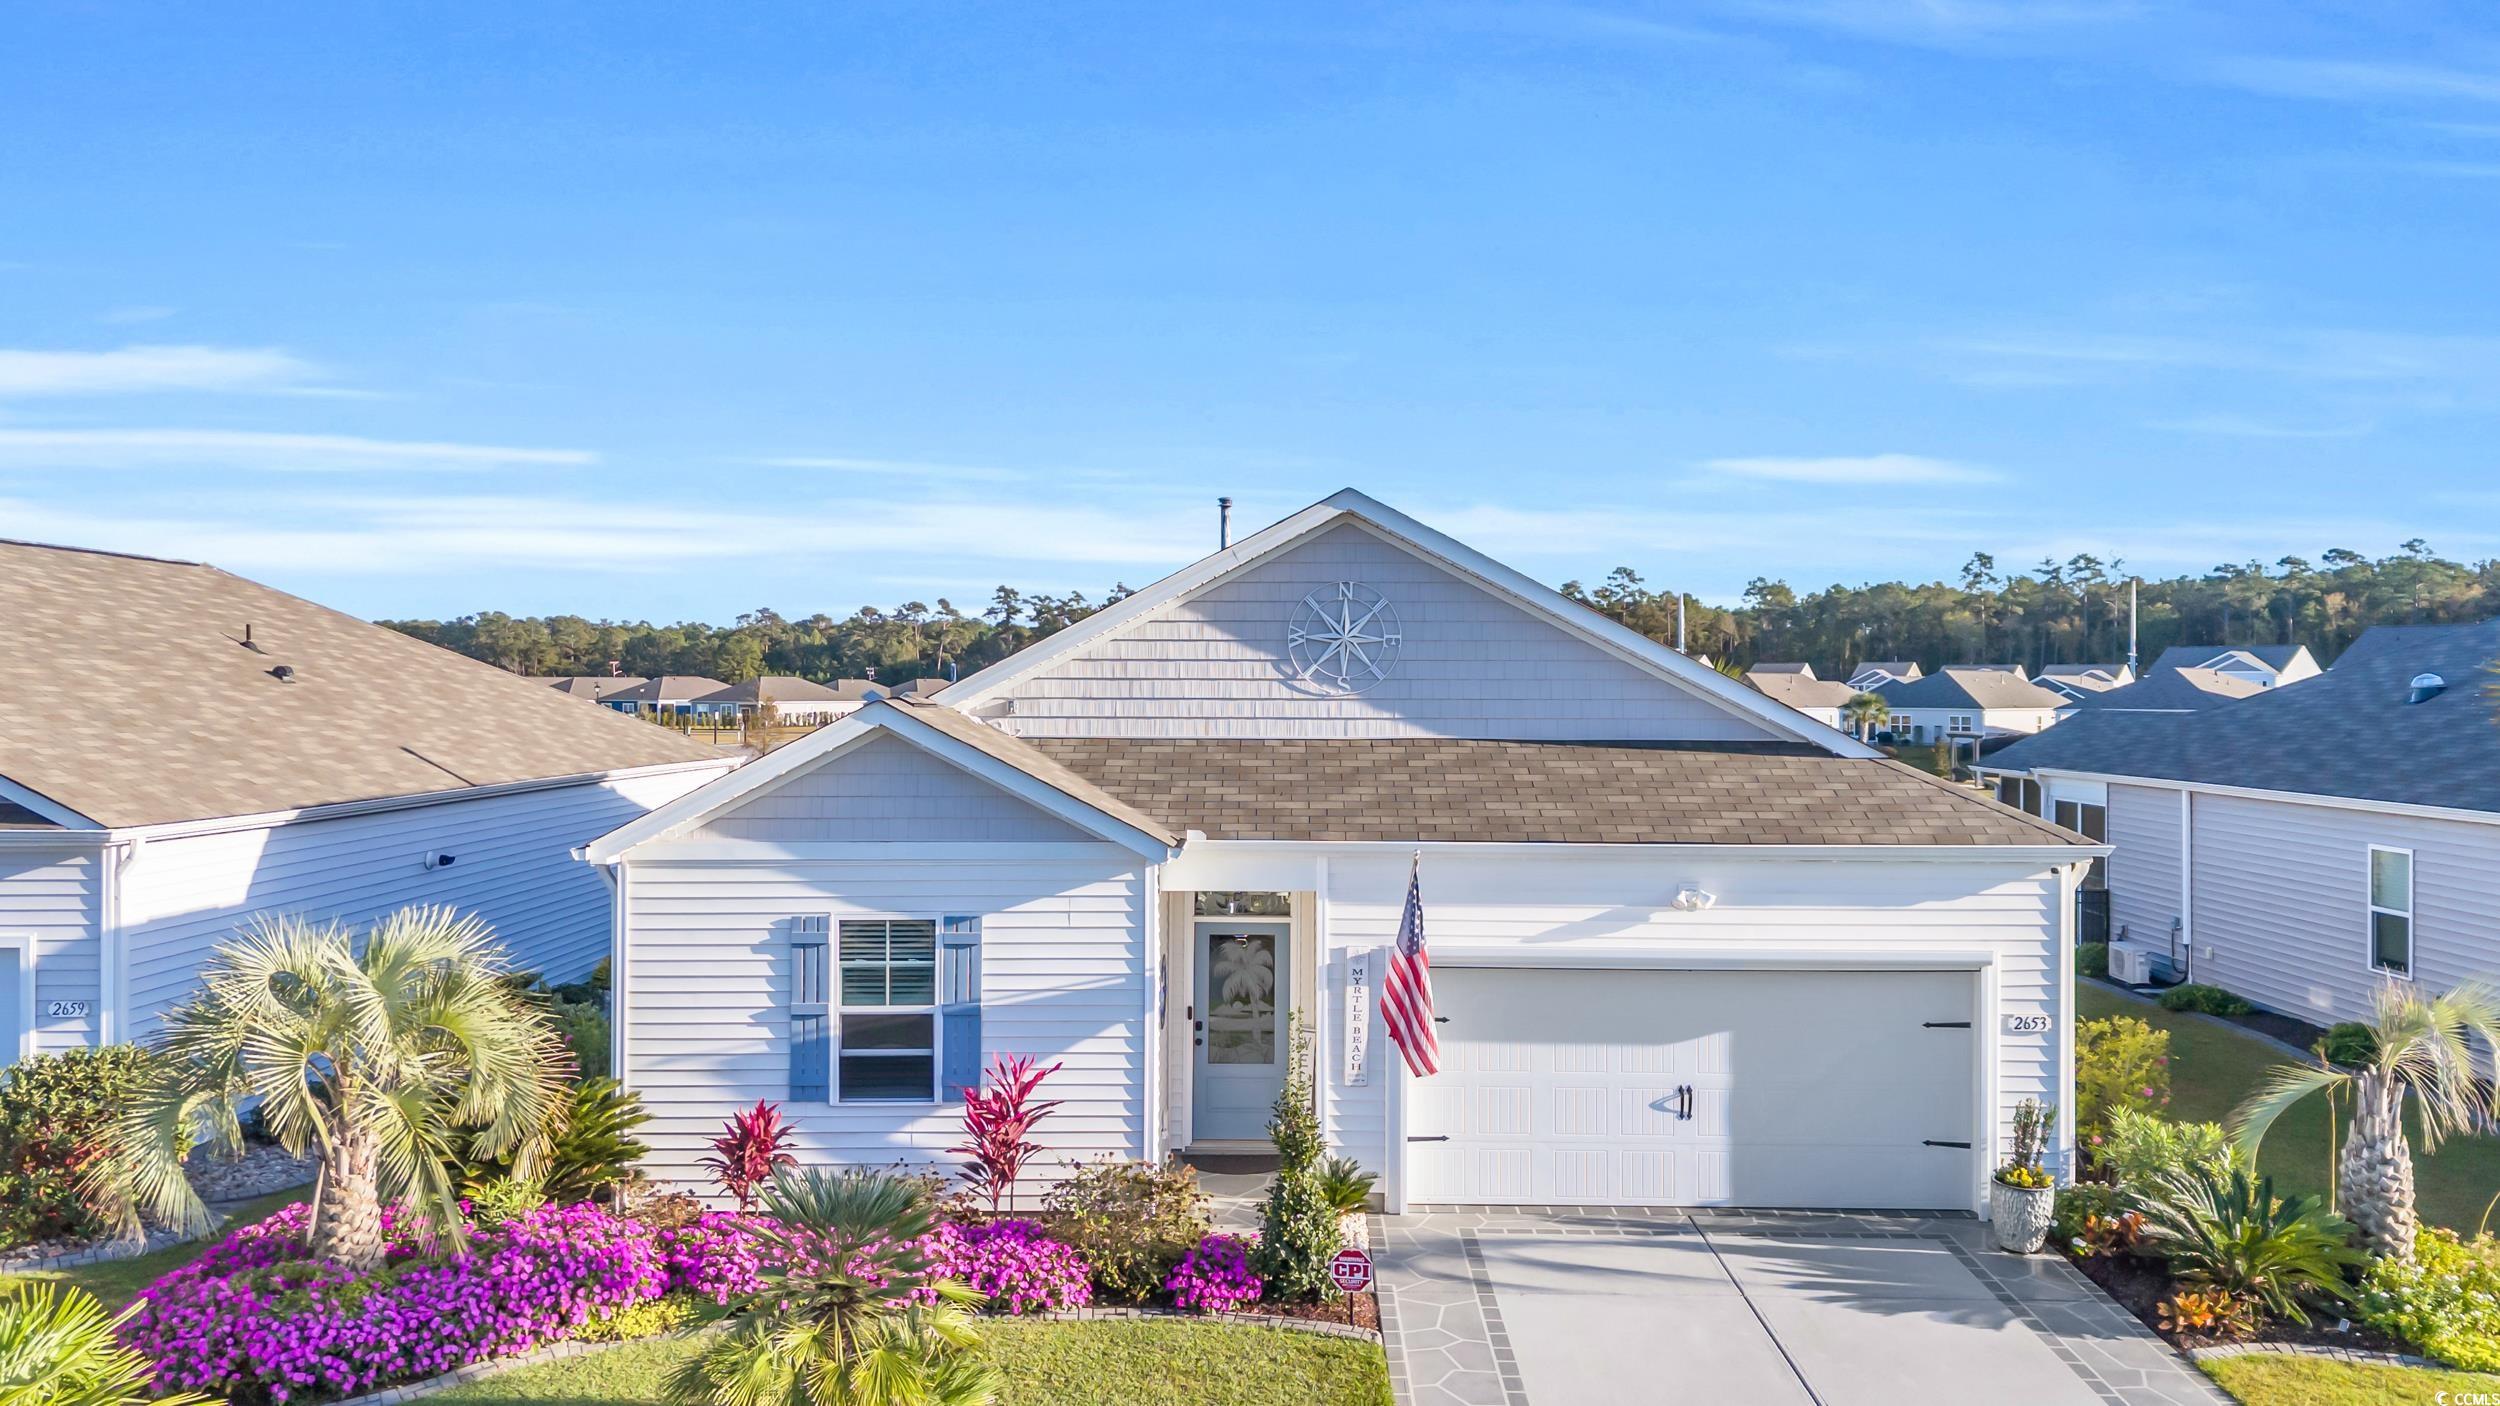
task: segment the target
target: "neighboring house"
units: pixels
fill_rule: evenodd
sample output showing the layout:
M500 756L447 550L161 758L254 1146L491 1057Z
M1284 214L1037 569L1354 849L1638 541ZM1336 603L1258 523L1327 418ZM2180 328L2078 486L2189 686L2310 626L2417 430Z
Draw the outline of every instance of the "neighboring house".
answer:
M878 686L885 695L905 699L913 699L930 697L949 686L950 679L923 676L888 686Z
M2112 664L2063 664L2047 666L2032 678L2034 682L2071 700L2079 700L2088 695L2103 694L2135 683L2138 677L2125 663Z
M2129 685L2076 697L2065 716L2098 711L2164 712L2169 713L2198 712L2266 692L2266 686L2253 680L2208 669L2190 667L2157 670Z
M1924 676L1921 666L1912 661L1870 661L1861 664L1850 673L1846 681L1852 686L1863 691L1871 691L1886 683L1915 681Z
M730 686L721 681L707 677L666 675L646 680L634 687L614 694L606 702L618 710L649 716L664 713L682 715L708 715L720 711L707 701Z
M1327 1143L1379 1173L1385 1203L1710 1204L1984 1209L2011 1115L2026 1097L2072 1105L2071 889L2097 850L2070 834L1897 763L1354 491L1310 507L922 701L881 700L585 847L621 892L615 1066L653 1114L645 1171L708 1191L700 1161L724 1119L761 1099L778 1104L806 1163L949 1162L962 1139L960 1093L993 1057L1027 1055L1054 1066L1032 1176L1044 1184L1081 1159L1263 1149L1295 1011L1310 1029ZM1376 1015L1413 862L1419 859L1443 1072L1409 1078Z
M1898 739L1919 743L1968 738L1973 739L2037 733L2053 725L2068 698L2023 679L2018 670L2004 667L1950 666L1914 681L1879 683L1872 690L1884 698L1890 711L1887 729Z
M617 697L648 682L645 678L617 675L543 677L535 680L547 684L560 694L614 707ZM621 711L635 711L628 705L617 709Z
M721 715L745 716L755 711L761 701L769 701L782 721L813 725L831 721L856 710L880 691L867 680L844 679L828 685L792 676L764 676L729 686L696 701L696 707Z
M2107 864L2110 932L2196 980L2223 986L2269 1008L2321 1024L2367 1017L2374 990L2390 976L2442 989L2500 970L2500 730L2487 689L2500 653L2500 621L2468 626L2382 627L2365 632L2326 674L2200 709L2091 710L1987 759L2003 794L2050 815L2099 810L2114 850Z
M1835 729L1846 729L1842 709L1862 691L1843 683L1818 679L1808 664L1775 666L1759 666L1746 674L1745 681L1759 692Z
M9 706L0 712L0 1059L139 1037L190 990L209 951L261 912L364 921L409 904L447 904L491 922L520 965L562 980L582 976L608 952L611 904L605 884L569 860L568 850L724 772L728 763L686 739L560 697L549 687L200 564L0 542L0 670Z
M2148 674L2173 669L2206 669L2269 688L2313 678L2324 672L2305 645L2256 645L2240 646L2180 645L2164 650Z

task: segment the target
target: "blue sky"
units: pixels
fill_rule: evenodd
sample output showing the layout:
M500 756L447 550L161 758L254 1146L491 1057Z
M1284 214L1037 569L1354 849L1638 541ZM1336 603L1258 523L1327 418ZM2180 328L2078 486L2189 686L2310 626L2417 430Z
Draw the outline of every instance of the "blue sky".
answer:
M949 597L971 610L1001 581L1049 591L1143 582L1209 549L1218 492L1253 526L1352 484L1553 582L1622 565L1724 600L1758 574L1798 584L1947 576L1976 548L2011 564L2088 550L2154 573L2423 538L2455 557L2499 556L2500 23L2468 6L1755 0L1660 5L153 6L20 0L0 19L0 535L204 558L363 615L448 615L482 608L679 619Z

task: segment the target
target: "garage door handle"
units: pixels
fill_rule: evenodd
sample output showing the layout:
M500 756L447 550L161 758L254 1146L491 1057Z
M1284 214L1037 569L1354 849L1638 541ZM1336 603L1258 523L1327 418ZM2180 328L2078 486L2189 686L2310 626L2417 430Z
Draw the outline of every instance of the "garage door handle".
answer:
M1922 1023L1923 1028L1933 1029L1940 1028L1954 1028L1967 1029L1972 1027L1972 1021L1929 1021Z
M1924 1146L1963 1149L1967 1150L1973 1145L1967 1141L1934 1140L1923 1140Z
M1418 1142L1446 1142L1450 1140L1449 1135L1423 1135L1419 1136L1409 1136L1406 1140L1411 1143Z

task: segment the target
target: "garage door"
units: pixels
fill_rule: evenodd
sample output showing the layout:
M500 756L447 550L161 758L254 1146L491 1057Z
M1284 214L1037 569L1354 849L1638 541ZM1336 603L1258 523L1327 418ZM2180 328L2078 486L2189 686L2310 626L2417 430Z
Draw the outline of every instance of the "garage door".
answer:
M1971 972L1753 972L1443 967L1433 974L1442 1025L1442 1073L1409 1086L1409 1200L1425 1203L1629 1204L1968 1209L1978 1182L1972 1138L1977 1085Z

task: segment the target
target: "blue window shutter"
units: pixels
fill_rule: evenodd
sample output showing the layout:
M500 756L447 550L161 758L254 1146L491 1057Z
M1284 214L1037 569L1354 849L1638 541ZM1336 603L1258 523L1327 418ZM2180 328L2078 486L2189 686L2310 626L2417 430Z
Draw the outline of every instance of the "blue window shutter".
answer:
M948 916L940 924L940 945L944 983L941 1028L940 1086L942 1103L963 1103L967 1089L979 1086L983 1058L981 1003L981 922L977 916Z
M790 942L791 993L789 1007L789 1100L795 1102L829 1102L831 1097L830 1079L832 1035L829 1005L829 955L830 917L810 914L792 919Z

